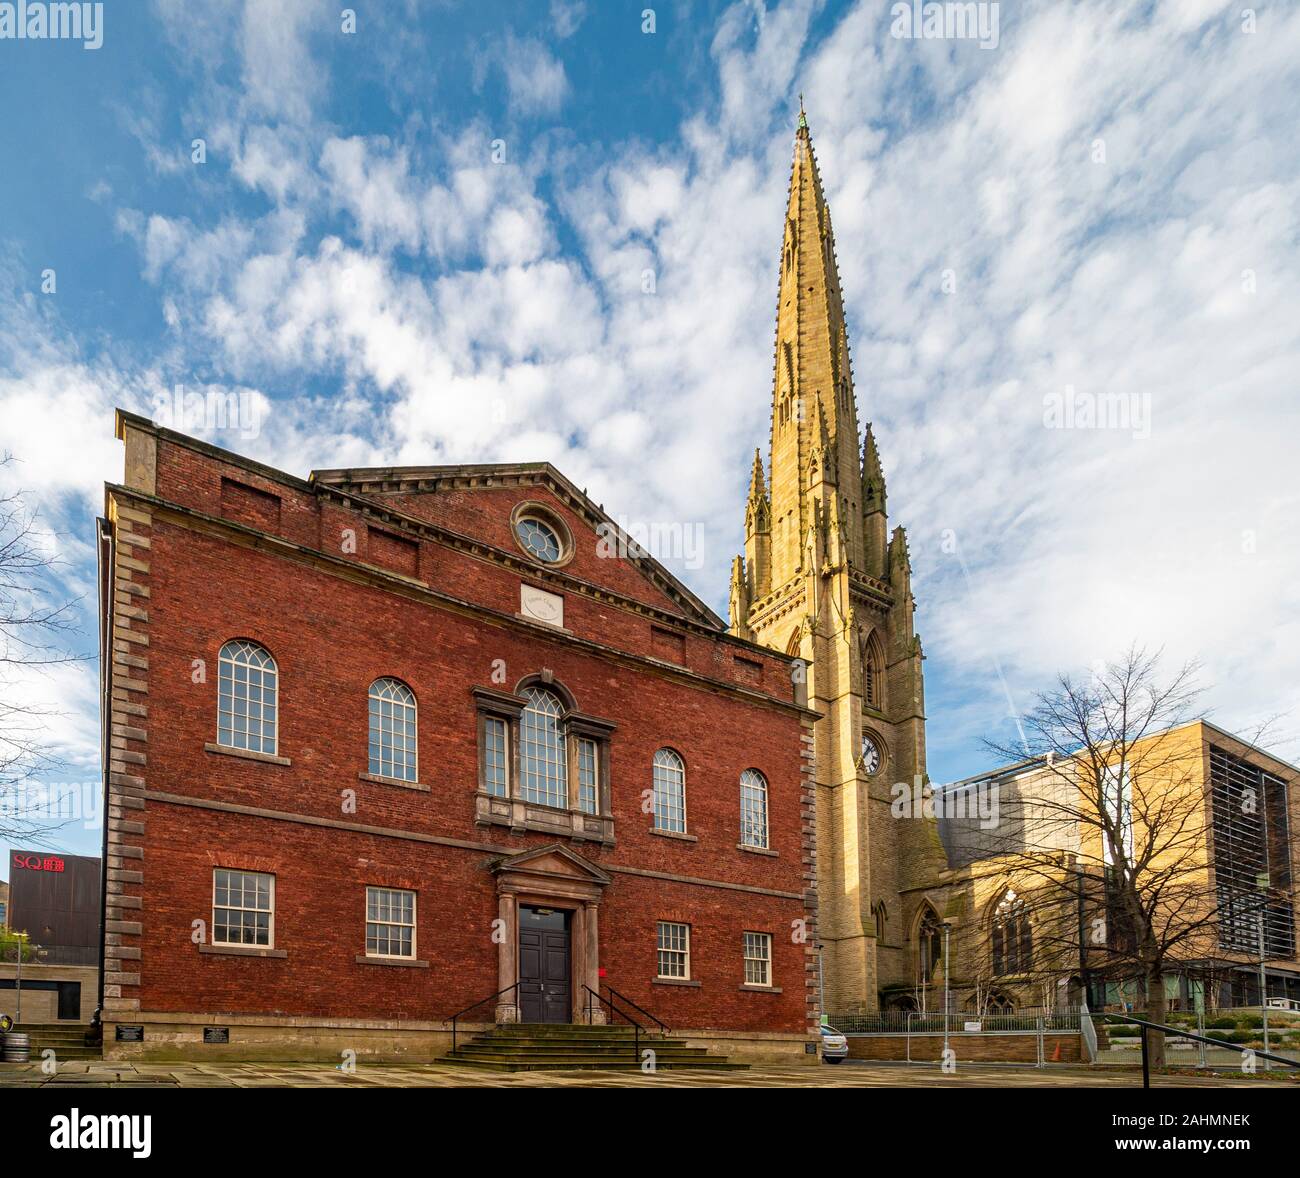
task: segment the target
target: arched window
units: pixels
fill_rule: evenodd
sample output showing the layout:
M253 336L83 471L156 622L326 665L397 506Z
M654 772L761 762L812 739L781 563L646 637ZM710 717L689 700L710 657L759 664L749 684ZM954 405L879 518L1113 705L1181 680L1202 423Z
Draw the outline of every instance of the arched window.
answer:
M864 640L862 650L863 680L863 695L865 706L879 711L883 708L883 657L878 638L874 632Z
M260 645L243 639L226 642L219 651L219 703L217 744L271 755L277 752L277 669L273 657Z
M768 834L767 783L762 774L752 769L743 770L740 779L741 795L741 845L766 850L768 846Z
M991 936L992 946L992 964L994 977L1026 973L1031 966L1032 952L1032 939L1027 908L1023 900L1012 890L1007 889L994 912Z
M886 935L887 923L887 907L884 900L882 899L876 902L872 909L875 920L876 935L878 940L884 940Z
M684 763L679 755L666 747L655 752L653 766L653 799L654 803L653 824L654 829L677 833L686 833L685 782Z
M521 713L520 724L521 795L526 802L566 809L568 803L567 780L568 776L566 743L562 722L564 709L558 697L551 692L530 686L523 693L528 702Z
M927 984L933 980L936 967L940 959L942 951L942 925L933 909L927 905L918 930L917 951L917 974L920 984Z
M416 718L416 704L414 694L400 681L390 678L381 678L372 683L369 693L369 772L374 775L412 782L417 781Z
M478 822L513 826L555 832L567 830L613 844L613 826L611 806L609 737L615 727L611 722L583 713L572 695L548 672L522 679L511 694L488 688L473 688L478 714L479 787L475 810ZM530 803L527 809L500 804L505 798ZM534 807L571 811L570 817L543 813Z

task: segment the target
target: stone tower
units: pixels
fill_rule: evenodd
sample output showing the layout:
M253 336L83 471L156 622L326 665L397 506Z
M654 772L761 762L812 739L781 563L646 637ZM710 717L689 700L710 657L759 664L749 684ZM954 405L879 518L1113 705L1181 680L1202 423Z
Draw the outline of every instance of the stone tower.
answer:
M857 408L831 223L806 120L800 111L781 249L768 479L756 451L745 519L745 555L734 560L730 605L731 630L738 635L800 656L806 664L808 703L822 715L815 726L819 915L827 1011L876 1010L883 990L910 988L914 971L908 947L922 890L946 864L932 822L891 817L892 783L920 786L926 777L922 647L914 631L909 552L903 528L887 531L885 479L869 423L860 450Z

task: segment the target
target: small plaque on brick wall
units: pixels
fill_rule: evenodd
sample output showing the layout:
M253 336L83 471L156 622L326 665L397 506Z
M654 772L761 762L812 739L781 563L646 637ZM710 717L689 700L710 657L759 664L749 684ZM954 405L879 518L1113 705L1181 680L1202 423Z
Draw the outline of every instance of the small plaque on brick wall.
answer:
M217 1043L222 1044L229 1043L229 1027L205 1027L203 1031L203 1039L204 1043Z
M115 1028L115 1037L117 1041L126 1042L140 1042L144 1040L144 1027L140 1025L126 1025L118 1024Z
M804 1050L805 1054L817 1054L817 1044L814 1042L808 1042L804 1044Z
M561 596L521 583L521 598L520 613L525 617L560 627L564 625L564 600Z

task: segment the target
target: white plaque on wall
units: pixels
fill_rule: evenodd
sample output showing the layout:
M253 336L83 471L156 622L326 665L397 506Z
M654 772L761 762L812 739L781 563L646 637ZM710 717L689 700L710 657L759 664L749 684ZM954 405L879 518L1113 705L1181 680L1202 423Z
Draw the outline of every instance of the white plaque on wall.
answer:
M525 617L559 627L563 627L563 597L534 587L527 584L521 584L521 597L520 612Z

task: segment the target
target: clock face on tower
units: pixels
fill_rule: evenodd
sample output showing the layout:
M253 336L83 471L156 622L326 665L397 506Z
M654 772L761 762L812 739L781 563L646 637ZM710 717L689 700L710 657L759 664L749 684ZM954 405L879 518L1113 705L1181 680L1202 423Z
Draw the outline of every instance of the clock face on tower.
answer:
M862 746L862 766L868 774L874 774L879 770L881 763L881 752L875 740L870 735L864 735Z

